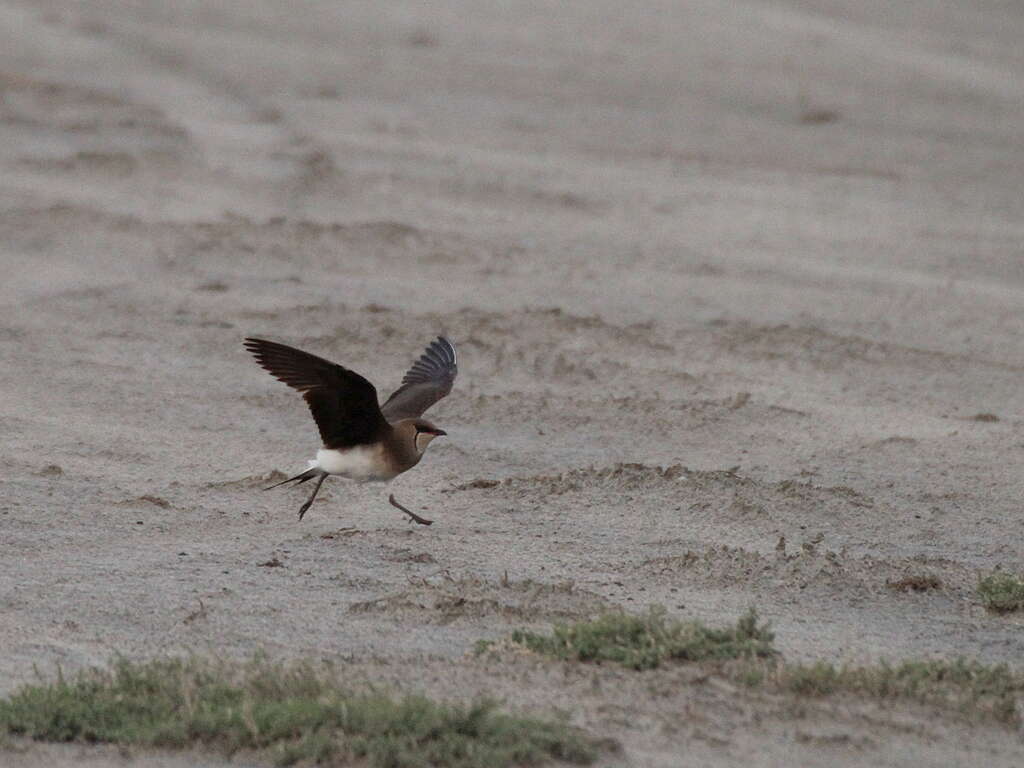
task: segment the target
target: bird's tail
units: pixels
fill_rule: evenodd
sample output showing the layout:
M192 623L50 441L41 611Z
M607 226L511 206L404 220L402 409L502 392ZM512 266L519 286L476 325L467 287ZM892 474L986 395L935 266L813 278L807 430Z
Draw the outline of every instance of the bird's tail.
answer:
M295 476L279 482L264 489L265 490L270 490L284 484L290 483L294 481L299 485L314 478L322 472L318 467L312 467Z

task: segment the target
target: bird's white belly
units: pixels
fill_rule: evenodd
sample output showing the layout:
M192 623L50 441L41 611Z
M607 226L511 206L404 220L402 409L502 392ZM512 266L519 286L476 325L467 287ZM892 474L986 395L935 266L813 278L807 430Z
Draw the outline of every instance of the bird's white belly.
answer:
M379 450L375 447L366 447L359 446L347 449L318 449L315 466L327 473L341 476L358 481L384 481L392 479L395 475L386 469Z

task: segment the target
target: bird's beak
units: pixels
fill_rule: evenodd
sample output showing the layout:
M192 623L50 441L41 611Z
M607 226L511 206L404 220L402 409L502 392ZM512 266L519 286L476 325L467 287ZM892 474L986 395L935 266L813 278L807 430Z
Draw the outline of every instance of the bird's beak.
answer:
M437 429L432 433L436 436L446 436L447 432L441 429Z

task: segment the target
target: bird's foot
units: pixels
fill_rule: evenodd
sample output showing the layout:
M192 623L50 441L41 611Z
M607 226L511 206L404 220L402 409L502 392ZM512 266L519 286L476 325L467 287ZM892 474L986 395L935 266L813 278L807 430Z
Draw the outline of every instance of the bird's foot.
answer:
M419 524L429 526L434 521L421 517L399 503L395 498L394 494L389 495L389 503L409 516L411 520Z

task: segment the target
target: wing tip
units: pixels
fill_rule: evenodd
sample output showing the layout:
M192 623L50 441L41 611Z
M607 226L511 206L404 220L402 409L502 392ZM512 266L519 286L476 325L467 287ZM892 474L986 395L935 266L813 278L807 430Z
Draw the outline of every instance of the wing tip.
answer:
M438 335L435 341L430 344L429 349L435 348L435 345L440 345L444 351L450 355L450 361L453 365L457 365L457 354L455 345L449 338L444 335Z

